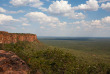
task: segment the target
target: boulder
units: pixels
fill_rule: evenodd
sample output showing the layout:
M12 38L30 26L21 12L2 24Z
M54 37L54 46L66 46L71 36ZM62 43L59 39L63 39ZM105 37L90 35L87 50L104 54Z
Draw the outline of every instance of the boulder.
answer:
M9 52L2 50L0 50L0 74L29 74L30 69L29 68L23 60L19 58L16 54L10 51Z

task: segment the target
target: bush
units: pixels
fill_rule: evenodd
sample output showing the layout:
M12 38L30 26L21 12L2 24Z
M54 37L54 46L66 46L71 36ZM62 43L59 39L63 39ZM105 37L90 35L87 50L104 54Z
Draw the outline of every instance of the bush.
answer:
M63 50L57 48L51 47L53 48L50 48L41 44L39 44L35 42L19 42L15 44L5 44L0 46L0 49L8 51L13 51L15 53L26 62L31 69L31 74L35 74L37 71L42 73L45 74L109 74L110 72L110 67L105 64L99 62L99 64L88 64L87 61L86 61L82 59L77 58L72 54L68 53Z

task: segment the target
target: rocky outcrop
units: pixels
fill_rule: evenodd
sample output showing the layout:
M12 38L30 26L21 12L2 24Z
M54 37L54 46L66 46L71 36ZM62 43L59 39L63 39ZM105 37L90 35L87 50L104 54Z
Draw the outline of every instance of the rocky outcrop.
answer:
M7 52L3 50L0 50L0 74L29 74L30 69L29 68L24 61L19 58L19 57L12 52L11 51Z
M0 31L0 43L4 44L15 43L19 41L27 41L31 42L35 41L40 42L37 40L37 36L35 34L31 34L17 33L10 33L2 31Z

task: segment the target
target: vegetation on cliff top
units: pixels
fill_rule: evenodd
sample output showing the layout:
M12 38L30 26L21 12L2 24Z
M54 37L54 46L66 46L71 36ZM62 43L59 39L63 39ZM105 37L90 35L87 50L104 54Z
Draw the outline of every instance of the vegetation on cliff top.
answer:
M101 62L97 63L88 63L87 59L86 62L82 57L82 59L66 51L68 50L64 49L66 50L62 49L64 50L58 48L45 46L41 44L39 44L35 42L19 42L15 44L1 44L0 49L1 50L13 51L15 53L21 58L25 61L26 61L28 65L31 69L31 74L37 73L36 72L36 71L40 72L44 74L110 74L110 66L106 64Z

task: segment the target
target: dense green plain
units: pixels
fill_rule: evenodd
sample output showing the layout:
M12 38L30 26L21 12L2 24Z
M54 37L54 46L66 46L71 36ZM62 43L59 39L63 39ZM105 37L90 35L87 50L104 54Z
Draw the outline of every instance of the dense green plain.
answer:
M48 38L39 38L40 41L45 44L49 46L53 46L59 48L65 49L69 52L80 58L81 58L85 59L91 63L96 63L100 61L105 63L110 64L110 38L73 38L69 37L71 38L65 37L52 37Z
M14 43L8 44L0 44L0 50L12 51L12 52L16 53L19 57L25 61L30 68L30 74L36 74L36 72L39 72L43 74L110 74L110 39L85 39L87 38L81 39L70 39L64 38L58 39L48 38L50 39L39 38L39 39L41 43L33 42L20 42L13 44Z

